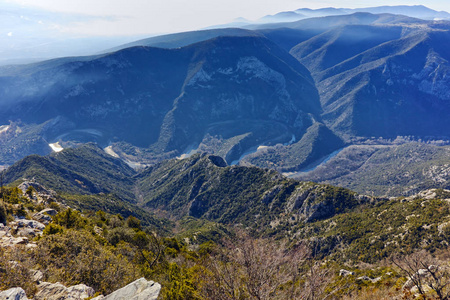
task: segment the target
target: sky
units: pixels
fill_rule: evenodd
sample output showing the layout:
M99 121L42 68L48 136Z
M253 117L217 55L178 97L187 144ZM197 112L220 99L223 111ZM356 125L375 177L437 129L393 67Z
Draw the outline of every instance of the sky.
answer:
M35 13L34 8L43 12L51 12L54 16L49 20L37 20L34 14L34 19L47 30L51 25L53 30L57 30L63 33L97 36L112 36L158 34L199 29L214 25L228 23L239 17L255 20L266 15L303 8L339 7L354 8L387 5L423 5L436 10L444 10L450 12L450 0L380 0L374 1L362 0L256 0L104 0L0 0L0 8L17 6L23 11L26 19L26 12ZM7 31L10 36L15 34L11 31Z

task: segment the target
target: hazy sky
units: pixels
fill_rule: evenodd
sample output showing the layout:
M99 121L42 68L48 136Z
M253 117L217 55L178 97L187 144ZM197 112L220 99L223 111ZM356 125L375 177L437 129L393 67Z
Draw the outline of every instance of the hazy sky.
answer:
M39 8L57 13L76 14L80 15L80 19L72 18L70 22L51 25L63 32L94 35L132 35L174 32L192 30L218 24L227 23L238 17L243 17L251 20L255 20L265 15L306 7L310 8L331 7L344 7L351 8L387 5L417 5L422 4L436 10L450 11L450 0L381 0L375 1L361 0L275 0L130 0L0 0L0 4L3 3L7 5L18 4L25 10L31 8ZM82 18L81 14L91 16L91 18Z

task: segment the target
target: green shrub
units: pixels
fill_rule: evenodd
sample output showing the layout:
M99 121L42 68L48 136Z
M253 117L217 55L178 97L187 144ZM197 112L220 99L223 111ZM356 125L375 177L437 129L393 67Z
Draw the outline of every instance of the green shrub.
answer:
M127 226L134 229L141 230L141 222L137 218L133 216L129 216L126 221Z
M57 224L51 223L47 225L43 232L43 235L49 235L61 233L64 231L64 228Z
M87 223L87 220L77 211L70 208L66 210L55 215L53 219L53 222L59 225L63 226L67 228L76 228L80 229L85 227Z
M83 283L91 287L96 291L104 294L108 294L117 289L122 287L141 276L138 269L133 266L127 259L120 255L116 255L109 249L100 244L92 235L91 233L85 230L78 230L68 229L59 234L55 234L44 236L37 242L38 246L35 252L35 259L44 272L46 281L59 281L67 285L71 285Z
M5 224L6 226L7 220L7 213L5 207L3 203L4 202L0 200L1 201L0 204L0 223Z

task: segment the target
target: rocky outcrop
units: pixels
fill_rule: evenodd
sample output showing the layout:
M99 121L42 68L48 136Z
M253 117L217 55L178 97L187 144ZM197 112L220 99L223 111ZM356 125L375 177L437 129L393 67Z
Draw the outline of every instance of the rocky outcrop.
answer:
M148 281L144 278L141 278L106 296L99 296L91 300L153 300L157 300L161 287L161 285L153 281Z
M28 300L28 299L25 292L22 288L18 287L14 288L12 288L5 291L1 291L0 294L0 300Z
M358 277L357 280L360 281L369 281L373 283L375 283L381 280L383 278L381 277L374 278L374 279L367 276L360 276L362 277Z
M346 209L350 209L372 198L368 197L360 197L351 191L343 188L337 188L330 186L316 184L308 182L302 182L290 196L286 203L286 214L297 214L298 219L309 222L332 217L337 213L342 212Z
M415 287L417 282L420 282L422 285L423 280L428 277L432 275L432 271L433 273L438 267L433 265L429 265L428 269L420 269L408 279L405 283L402 288L405 290L412 290L413 287Z
M47 208L33 215L33 219L34 219L46 225L48 225L52 220L52 216L55 216L57 213L57 211L53 209L49 208Z
M272 188L264 193L261 198L261 201L266 204L271 203L275 197L281 190L283 186L281 185L277 185Z
M355 275L355 272L346 270L345 269L341 269L339 272L339 276L344 277L348 276L352 276Z
M30 247L35 247L35 243L29 243L29 239L42 234L45 227L45 225L41 223L34 220L30 220L17 218L15 221L9 222L8 227L0 223L0 247L9 247L19 245L26 245Z
M101 295L91 299L94 300L155 300L158 298L161 287L161 285L153 281L148 281L144 278L141 278L106 296ZM83 284L79 284L68 288L60 283L55 283L43 282L38 285L38 292L33 299L38 300L80 300L92 297L95 293L94 289ZM0 300L28 300L25 292L22 288L19 287L0 292Z
M29 198L39 203L46 202L53 199L57 196L56 192L50 189L46 189L45 187L38 183L33 181L34 180L30 181L26 180L18 186L26 196L26 191L31 187L34 191L34 193Z
M37 236L41 235L46 225L52 221L52 216L56 215L57 211L51 208L47 208L33 215L34 220L26 219L23 217L15 217L15 220L7 223L7 225L0 223L0 247L8 247L22 244L26 244L30 247L35 247L35 243L29 243L29 240Z
M14 229L13 230L17 232L17 235L22 236L29 237L33 237L41 234L44 229L45 229L45 225L39 222L34 220L20 219L16 219L16 221L9 223L9 226Z
M35 244L29 243L29 239L26 237L20 236L15 238L12 234L13 229L9 226L5 226L2 224L0 224L0 247L13 247L19 245L31 245L29 246L34 248Z
M68 288L63 285L59 283L52 283L44 282L38 285L39 290L34 299L39 300L75 300L88 298L93 296L95 292L92 288L87 286L83 284L79 284Z
M39 285L39 283L43 278L44 276L42 272L38 270L32 269L29 270L32 280L34 281L32 282L37 282Z

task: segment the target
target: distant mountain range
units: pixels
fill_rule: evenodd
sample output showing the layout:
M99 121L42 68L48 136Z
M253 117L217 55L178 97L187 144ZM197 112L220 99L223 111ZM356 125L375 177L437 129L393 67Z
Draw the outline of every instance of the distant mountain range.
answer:
M387 6L371 7L351 9L347 8L332 8L334 7L315 9L303 8L293 11L287 11L278 13L274 15L268 15L258 20L258 22L263 23L292 22L308 18L331 16L338 15L348 15L360 12L375 14L391 14L402 15L427 20L446 20L450 19L450 13L443 11L437 11L422 5L411 6L402 5L398 6Z
M253 25L245 29L227 28L181 33L150 38L119 46L107 53L93 56L57 59L28 65L1 67L0 75L0 164L10 164L31 153L47 154L54 150L94 141L111 154L121 158L133 167L150 165L172 157L187 157L196 152L207 152L221 157L229 164L243 164L275 169L282 172L297 172L316 164L338 149L375 137L394 139L398 136L446 140L449 136L450 91L449 72L450 22L420 19L410 16L381 13L358 12L324 17L316 17L288 23L276 23ZM412 7L411 11L430 11L422 7ZM387 7L376 8L383 12Z
M12 3L0 3L0 24L3 29L3 33L0 37L0 65L21 64L35 62L58 57L88 55L99 53L105 53L121 44L133 45L135 40L146 38L144 36L104 36L86 37L60 30L69 24L96 21L104 21L114 17L108 16L95 17L86 15L50 12L37 8L28 8ZM236 28L251 29L256 25L291 22L311 18L340 15L347 15L359 12L363 12L375 14L398 14L426 20L450 20L450 13L432 10L424 6L384 6L354 9L340 8L332 8L312 9L302 8L295 11L289 11L263 17L256 21L250 21L239 17L232 23L212 26L208 29L219 28ZM157 47L172 43L163 36L155 38L154 43L162 42ZM176 40L178 34L173 34Z
M0 80L1 109L0 120L6 126L2 136L17 138L8 120L20 120L27 124L41 124L48 122L45 130L38 134L50 142L76 141L81 142L93 140L105 146L113 142L122 141L137 147L146 148L151 157L166 154L170 156L180 155L188 148L196 149L200 143L215 153L220 152L229 163L237 159L249 148L263 144L288 143L293 136L300 138L312 124L320 121L321 108L318 94L312 78L306 68L281 48L264 37L221 37L173 50L137 47L101 56L63 59L25 66L3 68Z
M358 26L352 25L328 31L292 48L291 53L310 69L315 79L319 90L324 111L323 119L334 130L353 136L375 136L394 137L400 135L435 136L449 136L449 124L446 116L450 110L449 78L448 80L450 53L446 50L450 43L450 31L426 27L417 31L408 26Z

